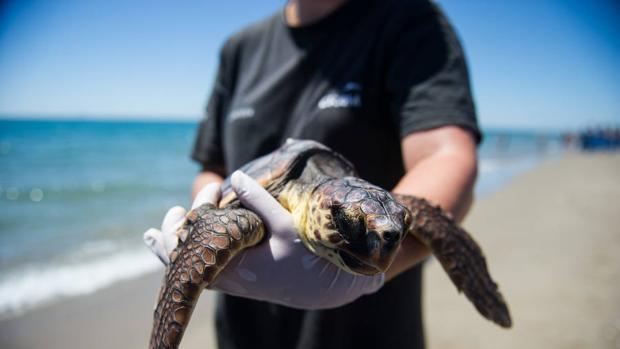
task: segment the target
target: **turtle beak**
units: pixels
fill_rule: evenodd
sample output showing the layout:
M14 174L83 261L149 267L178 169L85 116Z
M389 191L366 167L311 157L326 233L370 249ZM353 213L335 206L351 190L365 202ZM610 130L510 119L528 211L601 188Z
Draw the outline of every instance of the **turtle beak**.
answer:
M403 233L396 230L379 231L373 230L367 231L367 240L369 251L370 262L378 269L382 271L387 270L393 261L403 236Z
M366 234L366 247L358 248L362 246L349 245L349 248L342 250L340 254L343 260L351 270L361 274L372 275L386 271L394 260L404 233L397 230L383 231L369 230Z

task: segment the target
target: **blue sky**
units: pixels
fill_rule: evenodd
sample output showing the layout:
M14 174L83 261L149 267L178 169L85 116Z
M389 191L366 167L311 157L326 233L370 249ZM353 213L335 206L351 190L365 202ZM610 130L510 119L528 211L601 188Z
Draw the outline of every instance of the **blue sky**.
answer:
M215 1L57 0L39 1L13 0L5 4L0 15L0 114L16 116L63 116L144 117L197 119L201 115L213 78L218 50L224 39L238 29L279 9L285 1ZM475 97L482 125L488 127L560 128L567 129L599 124L620 124L620 6L612 0L587 1L569 0L522 0L488 1L439 0L442 6L459 33L469 60Z

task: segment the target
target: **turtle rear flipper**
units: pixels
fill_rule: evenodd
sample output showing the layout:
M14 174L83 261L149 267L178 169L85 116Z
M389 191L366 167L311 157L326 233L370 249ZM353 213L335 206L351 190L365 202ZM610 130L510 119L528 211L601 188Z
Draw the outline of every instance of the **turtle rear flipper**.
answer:
M430 248L433 254L439 261L459 291L465 294L483 316L503 327L511 327L512 322L507 305L496 284L490 276L482 250L469 234L461 228L438 207L423 199L410 196L394 194L395 198L409 209L412 215L412 222L409 230L413 235Z
M237 208L216 209L213 205L205 204L187 213L185 224L180 228L186 237L172 253L154 313L154 320L149 347L152 349L177 348L189 321L193 310L202 290L212 282L238 251L260 242L264 234L264 226L258 216L249 210Z

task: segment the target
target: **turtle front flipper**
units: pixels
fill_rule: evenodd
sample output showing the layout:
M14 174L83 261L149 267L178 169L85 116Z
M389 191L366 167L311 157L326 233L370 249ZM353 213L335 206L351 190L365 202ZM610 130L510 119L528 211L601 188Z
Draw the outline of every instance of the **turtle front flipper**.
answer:
M202 290L211 283L237 252L261 241L264 235L264 227L259 217L251 211L239 208L216 209L213 205L205 204L189 212L179 234L186 237L171 254L171 261L166 272L154 313L154 321L149 345L150 349L177 348Z
M423 199L405 195L393 194L396 199L410 210L412 217L412 222L409 229L413 235L430 248L432 252L439 261L459 291L463 292L483 316L503 327L511 327L512 323L507 305L496 284L492 279L487 268L486 261L481 249L471 236L461 228L445 213L440 208Z

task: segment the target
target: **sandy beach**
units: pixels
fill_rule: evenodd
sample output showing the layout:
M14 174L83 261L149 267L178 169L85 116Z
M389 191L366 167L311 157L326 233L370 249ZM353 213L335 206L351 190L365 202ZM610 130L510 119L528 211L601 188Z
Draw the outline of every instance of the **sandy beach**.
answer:
M464 225L484 248L493 273L510 305L515 325L512 330L503 330L480 317L464 297L458 295L438 264L432 260L426 266L424 297L426 335L429 348L620 348L620 203L620 154L591 154L571 153L544 163L535 169L520 175L504 188L478 201ZM8 348L146 348L150 329L153 305L162 273L155 273L134 280L122 282L91 295L72 298L29 312L21 316L0 321L0 347ZM213 293L202 296L182 345L186 348L214 348L212 313Z
M550 161L531 171L521 175L505 188L478 201L464 225L473 233L484 248L493 273L510 305L514 323L512 330L502 330L482 320L462 297L456 297L454 290L437 263L430 263L425 270L425 312L427 336L430 348L620 348L620 203L620 154L568 154L562 158Z

